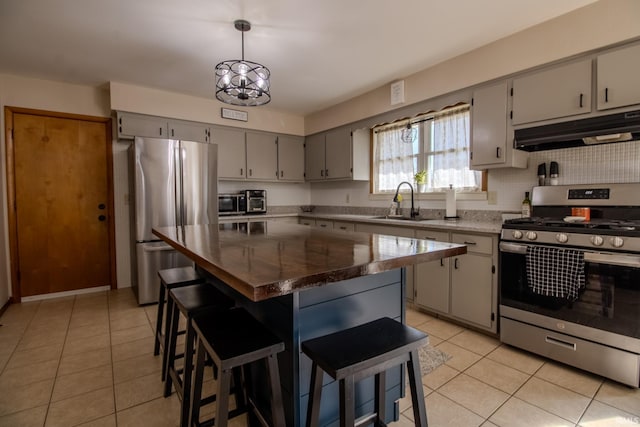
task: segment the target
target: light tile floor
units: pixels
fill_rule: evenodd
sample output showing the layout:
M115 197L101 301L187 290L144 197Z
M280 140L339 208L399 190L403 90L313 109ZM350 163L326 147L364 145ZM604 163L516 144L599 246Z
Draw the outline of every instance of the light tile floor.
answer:
M156 306L138 307L131 289L113 291L13 305L0 318L0 398L0 426L174 426L178 424L179 401L174 394L169 398L162 397L162 384L160 380L160 357L152 356ZM430 427L456 426L544 427L569 426L599 427L640 425L640 391L553 362L502 344L498 340L414 310L408 310L407 323L429 333L431 343L454 357L423 378ZM406 398L401 401L402 418L393 426L412 426L411 401ZM233 424L238 427L245 423L241 418Z

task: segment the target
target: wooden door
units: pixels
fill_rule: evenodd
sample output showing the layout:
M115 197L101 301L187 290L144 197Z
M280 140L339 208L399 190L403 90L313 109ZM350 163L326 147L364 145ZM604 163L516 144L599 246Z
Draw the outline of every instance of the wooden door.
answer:
M110 134L109 119L81 119L14 111L8 115L7 123L11 123L13 137L8 146L9 199L14 208L12 224L12 269L14 273L14 297L29 296L103 286L115 287L115 268L114 253Z

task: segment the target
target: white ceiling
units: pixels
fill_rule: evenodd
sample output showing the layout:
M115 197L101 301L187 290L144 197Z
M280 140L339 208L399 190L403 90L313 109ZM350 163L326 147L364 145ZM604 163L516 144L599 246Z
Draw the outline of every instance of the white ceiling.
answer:
M261 63L270 68L272 75L272 108L297 114L306 114L323 109L448 59L590 3L595 0L172 0L0 0L0 72L96 86L112 81L129 83L210 98L214 96L213 67L222 60L239 59L241 55L241 34L232 26L235 19L246 19L252 23L252 30L245 34L245 59Z

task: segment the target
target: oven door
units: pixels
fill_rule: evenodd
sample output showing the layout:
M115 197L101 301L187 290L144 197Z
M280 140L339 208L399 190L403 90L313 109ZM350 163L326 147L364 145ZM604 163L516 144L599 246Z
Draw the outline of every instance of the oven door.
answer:
M585 271L585 287L581 289L576 300L553 297L534 293L528 283L527 277L526 244L500 242L500 304L544 316L619 334L627 337L640 338L640 255L603 252L584 251Z

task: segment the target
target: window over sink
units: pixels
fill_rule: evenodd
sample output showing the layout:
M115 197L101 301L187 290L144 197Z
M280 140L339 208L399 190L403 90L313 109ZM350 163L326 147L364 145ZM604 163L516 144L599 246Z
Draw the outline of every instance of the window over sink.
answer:
M373 148L372 190L374 194L394 193L399 183L405 181L415 184L414 176L418 171L426 170L426 176L424 192L440 192L452 186L459 191L470 192L482 191L482 172L469 170L470 130L470 109L468 104L462 104L436 112L431 112L392 123L374 127ZM411 141L407 142L408 125L412 136Z

